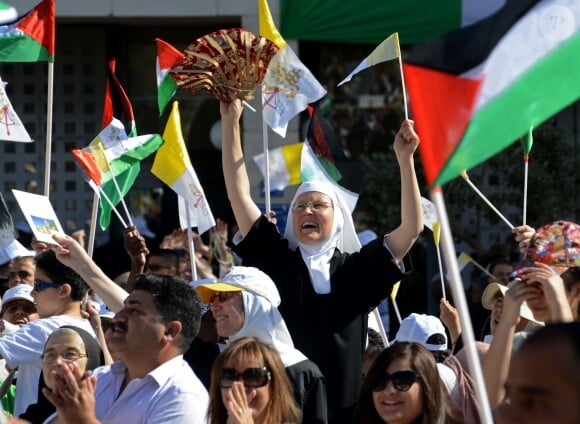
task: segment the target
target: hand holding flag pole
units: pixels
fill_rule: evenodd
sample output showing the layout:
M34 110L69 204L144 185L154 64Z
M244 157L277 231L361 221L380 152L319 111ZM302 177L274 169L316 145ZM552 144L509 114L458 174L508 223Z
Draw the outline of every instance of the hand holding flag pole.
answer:
M512 231L515 227L510 222L489 200L471 181L466 171L463 171L461 174L462 177L468 184L493 211L509 226Z

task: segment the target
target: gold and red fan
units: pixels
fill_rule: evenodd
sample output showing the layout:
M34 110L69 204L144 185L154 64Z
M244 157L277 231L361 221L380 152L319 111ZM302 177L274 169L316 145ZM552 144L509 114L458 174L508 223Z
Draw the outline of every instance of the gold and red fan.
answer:
M268 39L239 28L220 30L206 35L198 39L186 48L184 52L185 58L181 63L171 68L170 73L180 89L194 93L207 93L222 101L230 102L229 90L242 100L249 100L253 98L253 93L260 84L265 76L269 62L278 51L278 47Z

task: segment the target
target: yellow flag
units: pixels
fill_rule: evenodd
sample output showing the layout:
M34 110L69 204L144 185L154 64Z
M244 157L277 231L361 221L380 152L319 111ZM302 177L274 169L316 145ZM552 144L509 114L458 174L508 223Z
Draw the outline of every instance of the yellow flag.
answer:
M259 35L265 37L271 41L279 47L279 49L283 49L287 44L280 34L274 23L274 21L268 6L267 0L258 0L259 16Z
M395 302L395 299L397 295L400 285L401 282L400 281L396 283L393 286L390 297L391 297L392 301Z
M467 253L463 252L462 251L457 259L459 268L460 268L461 271L468 263L472 261L472 259Z
M437 246L439 245L440 235L440 223L437 221L436 221L432 223L432 229L434 241L435 245Z

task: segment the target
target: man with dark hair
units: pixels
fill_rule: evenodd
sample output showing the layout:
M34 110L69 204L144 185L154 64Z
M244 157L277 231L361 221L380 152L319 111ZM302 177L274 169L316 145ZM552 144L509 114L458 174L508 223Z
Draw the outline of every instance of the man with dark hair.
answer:
M195 290L178 277L143 274L137 276L135 288L129 295L106 276L79 245L69 236L54 235L55 240L60 244L55 249L60 260L78 270L95 291L116 314L112 321L112 326L106 333L107 343L119 360L113 364L96 369L91 377L74 373L64 366L55 392L44 391L45 396L55 405L59 416L67 422L153 422L192 423L204 422L209 399L205 388L184 359L183 355L199 331L201 315L201 304L199 296Z
M495 413L496 423L547 423L570 424L580 422L580 355L580 323L577 322L550 324L529 336L512 358L506 385L506 396Z
M174 250L168 249L158 249L150 254L146 266L146 272L156 275L169 275L174 276L178 275L179 265L179 256Z
M32 292L40 319L30 322L17 331L13 333L0 338L0 354L10 368L19 368L14 415L19 416L31 404L37 402L39 378L42 368L41 356L45 342L50 334L56 329L65 325L71 325L84 329L94 336L94 332L88 320L84 319L81 314L81 301L88 290L87 286L79 275L56 259L55 253L49 250L36 255L36 268L34 272L34 288Z

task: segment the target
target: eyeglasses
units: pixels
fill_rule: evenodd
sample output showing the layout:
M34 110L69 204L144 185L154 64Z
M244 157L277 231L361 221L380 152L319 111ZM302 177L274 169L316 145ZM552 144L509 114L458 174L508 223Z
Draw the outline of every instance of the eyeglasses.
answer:
M308 207L314 211L322 211L331 207L333 203L324 201L303 201L301 202L295 202L292 206L293 211L296 213L301 213L305 211Z
M43 364L48 365L53 364L60 356L64 362L69 363L75 362L81 358L89 356L86 354L82 354L77 352L71 351L66 351L61 353L53 352L46 353L41 355L41 359Z
M162 265L161 264L149 263L151 264L147 264L147 268L149 271L153 271L153 272L165 269L170 269L174 267Z
M54 288L58 287L62 285L61 283L47 282L42 280L36 279L35 280L34 285L34 289L35 291L40 292L48 288Z
M218 299L220 303L226 302L228 300L234 296L237 292L215 292L210 298L209 304L210 302L210 304L214 302L216 298Z
M385 371L379 378L376 383L373 389L376 392L384 390L390 381L392 381L394 388L399 391L404 392L408 391L411 387L414 382L419 378L417 374L413 371L409 370L403 371L398 371L391 374Z
M247 368L240 374L236 369L230 368L224 368L218 382L221 388L231 388L234 382L237 381L242 380L245 387L257 388L265 386L271 379L271 371L266 367L261 368Z

